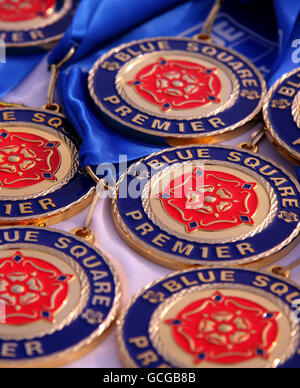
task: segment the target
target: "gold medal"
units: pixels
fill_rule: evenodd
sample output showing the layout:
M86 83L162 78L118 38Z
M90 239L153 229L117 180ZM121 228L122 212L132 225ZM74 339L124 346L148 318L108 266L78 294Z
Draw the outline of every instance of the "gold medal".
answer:
M243 265L259 268L277 260L296 244L300 229L300 220L299 205L300 197L299 184L288 173L275 163L257 154L238 148L219 146L188 146L168 149L151 155L134 164L123 174L118 182L112 205L115 226L125 242L147 259L174 269L195 266L222 266Z
M117 274L109 261L97 248L72 234L46 228L26 227L0 228L1 247L0 252L0 367L54 367L66 364L85 354L97 345L114 322L120 305L120 284Z
M300 360L300 321L299 316L300 294L299 286L286 279L271 272L254 271L240 268L225 268L215 267L177 272L148 285L133 298L122 315L118 323L118 342L121 359L126 367L157 368L298 368ZM282 273L281 269L276 271Z
M73 49L59 65L53 65L47 98L47 104L40 109L23 107L12 104L0 104L0 225L35 225L42 226L57 223L76 214L87 206L91 201L95 192L95 185L92 179L80 168L78 156L80 141L65 116L59 113L60 107L53 103L53 98L58 69L72 55Z
M122 45L103 55L91 69L89 77L89 88L92 99L105 120L113 127L125 134L137 137L141 140L168 146L191 144L215 143L239 135L242 130L249 129L260 113L266 92L265 82L258 69L245 58L232 50L211 43L210 35L214 20L220 8L220 0L216 2L201 33L193 39L166 37L147 39Z
M266 126L266 132L269 139L283 156L296 165L300 165L300 138L299 134L300 124L300 68L297 68L292 71L282 76L272 87L269 92L265 101L263 113Z
M64 115L47 110L21 107L9 107L0 109L0 225L19 224L30 224L40 225L57 223L76 214L88 205L94 194L94 182L80 169L78 157L79 141Z
M0 37L8 49L18 49L38 47L48 48L58 41L71 23L76 2L75 0L0 0Z

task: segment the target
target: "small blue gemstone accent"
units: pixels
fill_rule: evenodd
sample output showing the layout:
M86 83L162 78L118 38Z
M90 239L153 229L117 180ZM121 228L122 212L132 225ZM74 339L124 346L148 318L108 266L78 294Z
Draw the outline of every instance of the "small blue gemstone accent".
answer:
M216 295L214 298L214 299L216 302L220 302L222 299L223 298L219 295Z
M242 189L247 189L248 190L252 188L252 185L250 184L244 184L242 187Z
M250 222L250 220L248 216L240 216L240 220L243 222Z
M4 132L1 132L0 136L3 138L7 138L8 134Z
M49 318L50 316L49 312L43 311L41 311L41 317L45 318Z
M169 199L171 197L170 194L164 193L166 194L162 194L161 197L161 198L165 199Z
M45 147L48 148L53 148L54 147L54 143L47 143Z
M208 96L208 100L213 101L215 101L217 99L213 96Z
M202 354L199 354L196 356L198 360L203 360L205 358L205 354L204 353L200 353Z
M203 174L203 172L199 170L198 169L195 173L195 175L199 176L200 178Z
M265 352L261 349L256 349L256 351L255 351L258 356L264 356Z
M163 107L166 109L170 108L170 104L168 103L164 104L163 103Z
M271 313L268 313L264 314L263 318L268 319L269 319L273 318L273 314Z
M139 81L135 81L134 80L133 85L140 85L142 83Z
M49 180L52 176L52 174L48 173L43 173L43 177L45 178L49 178Z
M174 325L180 325L181 323L181 321L179 320L173 320L171 323Z
M192 222L190 223L189 224L189 228L192 229L197 228L198 225L197 222Z
M20 255L16 255L13 259L16 263L18 263L23 259Z
M165 65L167 64L167 61L163 60L162 61L161 59L160 64Z
M68 278L65 276L61 275L55 280L63 282Z

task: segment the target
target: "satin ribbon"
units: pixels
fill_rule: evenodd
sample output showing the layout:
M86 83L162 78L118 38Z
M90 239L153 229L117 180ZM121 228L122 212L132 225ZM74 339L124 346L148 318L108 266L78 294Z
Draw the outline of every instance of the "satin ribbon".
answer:
M134 160L165 147L167 143L159 147L140 142L114 131L99 118L87 91L87 75L94 62L105 52L109 49L125 42L150 37L180 35L205 19L214 0L125 0L83 0L80 5L75 15L73 23L60 43L53 51L49 59L50 63L58 63L67 53L72 46L76 48L75 54L62 70L58 80L58 93L66 113L83 141L80 152L80 157L82 165L95 165L118 162L119 154L127 155L129 160ZM290 58L290 45L291 37L298 33L300 2L291 0L225 0L221 13L225 13L237 21L244 27L258 34L268 41L279 42L278 49L268 61L267 65L271 71L266 77L270 86L288 67L295 67ZM258 55L250 42L243 51ZM264 60L260 60L260 66L265 66ZM224 42L230 46L231 41ZM240 47L235 47L238 52Z
M45 55L45 53L34 53L36 54L24 55L16 55L8 54L6 57L6 63L0 63L0 98L4 96L22 81L42 59Z
M88 99L86 88L78 88L78 84L83 85L87 83L87 73L81 71L78 67L73 69L68 73L61 74L60 85L61 96L63 100L68 100L69 104L65 105L65 112L68 117L77 117L76 128L78 134L83 141L81 149L84 149L84 155L85 165L90 165L110 163L114 163L118 164L120 160L120 155L128 155L128 148L133 146L132 140L117 132L112 131L110 127L103 122L99 127L99 120L93 110L93 104L83 105L82 102ZM157 151L157 147L152 147L145 143L134 141L134 155L145 155ZM101 151L101 163L94 162L98 156Z
M111 163L118 163L119 155L126 155L129 160L134 160L169 146L164 141L161 147L153 146L128 137L112 130L109 126L99 119L89 95L87 88L87 80L88 72L94 63L104 52L117 45L136 39L161 35L177 35L179 27L184 18L179 16L182 12L193 17L192 23L197 23L200 18L193 16L193 4L181 0L170 0L162 2L155 0L151 0L151 7L148 0L128 0L124 2L120 0L101 0L97 3L102 12L97 13L98 17L91 18L87 16L89 10L88 3L95 5L93 0L89 0L86 2L82 2L74 18L73 24L65 37L51 55L49 59L49 63L58 63L66 54L75 41L76 52L74 56L60 73L58 84L58 92L67 115L76 129L82 140L80 152L81 165L101 165ZM212 0L207 0L202 2L201 20L205 18L212 4ZM83 20L92 20L84 34L82 26L86 24L79 19L78 13L84 15ZM95 35L93 22L97 23L98 33ZM92 54L85 58L83 54L92 49ZM82 33L83 40L80 42L78 30ZM85 46L85 41L89 41L89 50ZM185 23L182 27L189 27L190 23ZM120 32L127 32L119 37ZM93 52L99 45L101 48ZM199 5L198 1L191 2Z
M50 56L49 63L54 64L59 63L65 56L71 47L76 47L76 52L72 59L69 61L68 65L79 61L98 49L106 45L115 40L119 36L153 18L158 14L173 7L178 4L184 2L184 0L122 0L82 0L78 7L71 26L63 38Z

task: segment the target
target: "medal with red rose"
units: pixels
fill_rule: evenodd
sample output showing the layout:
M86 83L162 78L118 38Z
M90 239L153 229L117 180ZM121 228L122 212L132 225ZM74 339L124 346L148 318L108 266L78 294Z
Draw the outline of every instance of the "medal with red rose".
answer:
M46 18L48 16L54 11L56 0L44 0L46 1L38 0L0 0L0 18L2 22L6 22L25 21L34 19L38 17L42 17Z
M157 368L168 367L195 368L298 368L300 360L300 346L299 337L300 329L298 313L295 309L300 296L300 287L283 277L269 272L261 272L238 268L224 268L216 267L209 269L196 269L174 273L147 286L134 297L120 319L118 330L118 338L122 360L127 367Z
M42 225L56 223L77 213L89 204L95 192L95 186L93 180L81 170L78 160L78 153L79 141L72 128L64 116L49 110L41 110L15 106L8 104L0 109L0 225L19 224L31 224Z
M133 165L120 177L112 204L115 225L122 238L134 249L148 259L165 266L176 269L192 266L242 265L262 268L265 264L276 260L297 243L300 229L300 186L289 173L272 161L252 152L239 148L206 145L208 146L191 146L172 148L152 154Z
M115 129L123 133L149 142L167 146L190 144L217 143L239 135L243 131L250 128L260 112L266 92L266 86L260 71L247 59L238 53L225 47L212 43L211 29L222 4L221 0L216 0L200 34L193 38L171 37L160 37L131 42L117 47L100 57L90 71L88 83L91 98L104 119Z
M65 31L71 22L76 1L74 0L0 0L0 35L5 44L8 49L13 48L35 47L55 43Z
M263 112L264 119L266 126L266 133L269 140L283 156L296 165L300 165L300 139L299 135L300 123L300 68L298 67L283 75L270 89L264 103Z
M1 244L0 255L0 367L50 367L62 365L90 350L95 340L99 339L115 320L120 301L120 285L118 277L110 262L97 248L72 234L44 228L28 227L0 227Z

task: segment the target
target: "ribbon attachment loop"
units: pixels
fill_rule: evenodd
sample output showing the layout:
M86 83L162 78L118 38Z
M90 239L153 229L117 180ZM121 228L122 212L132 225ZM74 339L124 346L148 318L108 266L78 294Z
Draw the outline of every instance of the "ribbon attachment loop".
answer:
M216 0L204 24L200 33L195 35L194 34L194 39L200 40L211 41L212 41L211 36L212 30L217 16L222 6L223 2L223 0Z
M46 100L46 104L42 108L57 112L61 111L59 105L54 103L54 97L57 79L58 77L58 73L61 67L65 64L71 59L75 52L75 48L71 46L71 48L63 59L57 64L52 64L50 67L51 72L49 84L47 94Z
M71 232L87 241L91 243L95 243L95 237L90 227L95 209L98 203L98 201L101 197L104 192L108 190L111 190L107 184L104 179L98 179L98 182L96 186L96 193L91 204L90 208L83 227L77 228L72 230Z
M263 128L259 128L259 129L253 132L248 141L249 142L244 142L239 144L238 147L245 149L252 152L257 153L258 151L258 143L263 139L265 135L265 131L264 126Z

